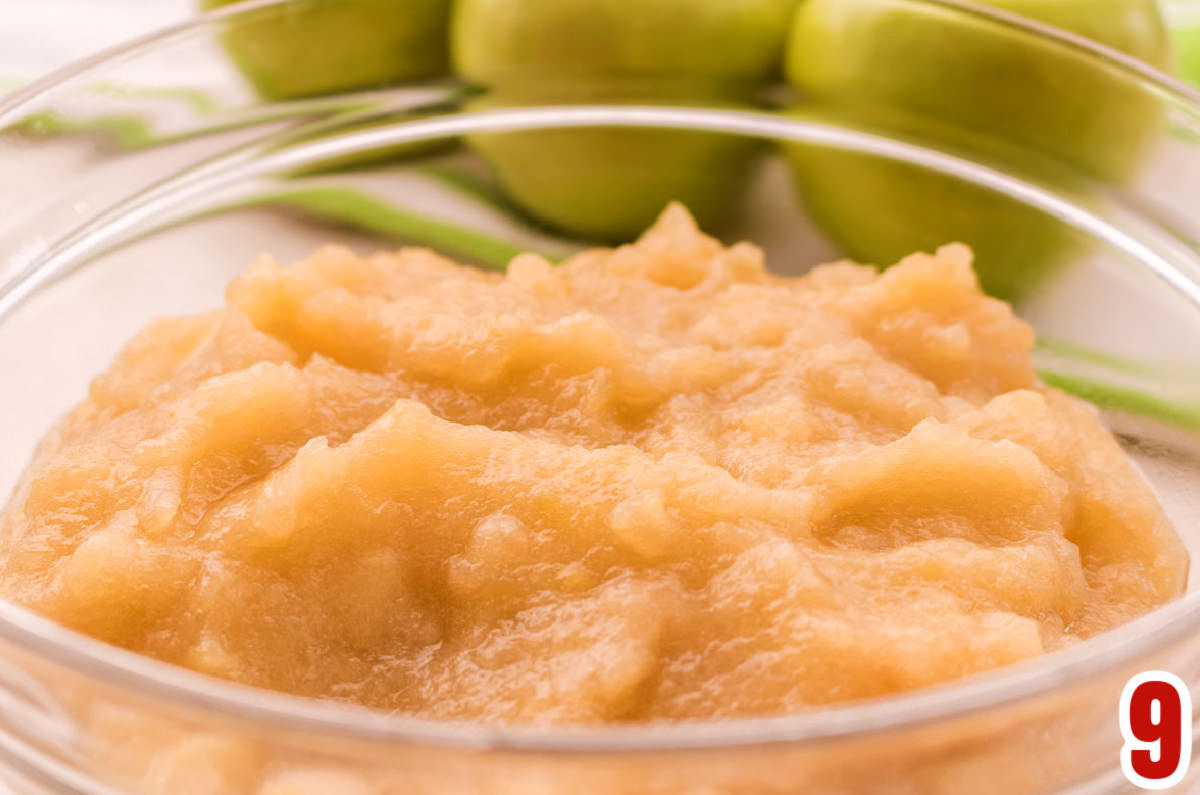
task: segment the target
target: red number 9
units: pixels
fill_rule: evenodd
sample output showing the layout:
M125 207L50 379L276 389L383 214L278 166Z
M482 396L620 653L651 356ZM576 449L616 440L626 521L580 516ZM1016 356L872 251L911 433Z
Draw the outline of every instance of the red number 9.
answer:
M1191 699L1187 688L1179 677L1163 671L1147 671L1132 677L1123 689L1119 715L1121 732L1125 742L1121 752L1121 767L1131 783L1145 789L1165 789L1178 783L1186 773L1190 762L1192 727Z

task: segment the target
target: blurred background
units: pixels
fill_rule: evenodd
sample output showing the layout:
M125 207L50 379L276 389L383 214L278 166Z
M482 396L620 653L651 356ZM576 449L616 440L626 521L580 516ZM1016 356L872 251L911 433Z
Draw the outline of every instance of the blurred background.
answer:
M0 80L11 82L28 79L56 68L96 50L187 18L194 12L192 3L187 0L0 0Z
M96 50L186 19L196 12L198 2L191 0L0 0L0 87L37 76ZM1175 38L1181 70L1196 82L1200 82L1200 0L1165 0L1162 5Z
M64 65L93 51L186 19L196 12L197 1L191 0L0 0L0 90ZM1200 82L1200 0L1167 0L1162 4L1174 37L1181 72L1195 82Z

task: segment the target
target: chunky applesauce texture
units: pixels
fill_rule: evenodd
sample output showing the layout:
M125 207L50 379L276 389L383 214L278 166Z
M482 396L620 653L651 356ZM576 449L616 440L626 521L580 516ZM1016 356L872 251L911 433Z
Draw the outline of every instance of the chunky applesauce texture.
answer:
M699 232L686 210L674 205L635 245L581 253L558 267L533 254L518 256L504 275L482 272L417 248L363 257L331 247L287 268L263 257L228 287L226 308L207 315L159 320L135 338L41 446L0 522L0 593L59 622L121 647L236 682L437 719L556 724L723 718L797 711L930 685L1057 650L1117 626L1182 592L1188 556L1149 488L1089 405L1040 384L1031 365L1032 330L1005 305L980 293L963 245L912 256L885 272L847 262L821 266L802 278L773 277L753 244L723 245Z

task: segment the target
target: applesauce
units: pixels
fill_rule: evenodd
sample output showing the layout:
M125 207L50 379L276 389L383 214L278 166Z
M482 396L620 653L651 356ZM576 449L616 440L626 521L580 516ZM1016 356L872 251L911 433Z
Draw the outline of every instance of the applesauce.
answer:
M158 320L131 342L78 406L44 439L0 522L0 593L80 632L203 673L251 685L431 718L554 724L723 718L794 711L931 685L1059 649L1125 622L1183 592L1188 556L1146 484L1089 405L1039 384L1031 363L1032 332L1005 304L981 294L962 245L910 257L883 273L848 262L822 266L800 279L771 276L754 245L721 246L676 205L633 246L584 252L558 267L533 254L517 257L502 277L412 249L363 257L332 247L288 268L264 257L228 287L226 308L204 316Z

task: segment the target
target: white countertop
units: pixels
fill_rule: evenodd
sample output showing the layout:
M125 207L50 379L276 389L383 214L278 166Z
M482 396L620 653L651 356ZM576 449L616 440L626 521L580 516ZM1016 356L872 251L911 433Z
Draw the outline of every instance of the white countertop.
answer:
M31 79L97 50L185 19L195 12L191 0L0 0L0 79L13 80Z

